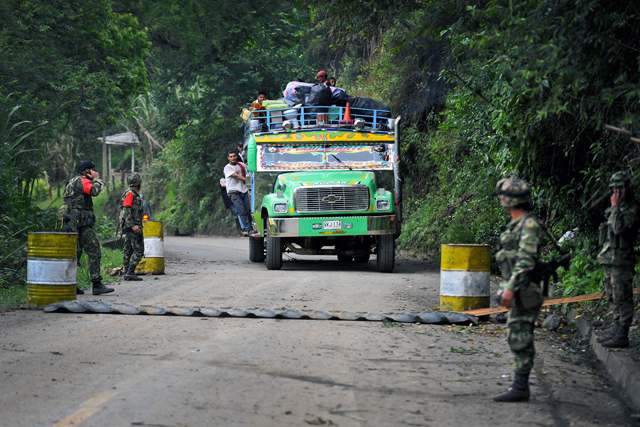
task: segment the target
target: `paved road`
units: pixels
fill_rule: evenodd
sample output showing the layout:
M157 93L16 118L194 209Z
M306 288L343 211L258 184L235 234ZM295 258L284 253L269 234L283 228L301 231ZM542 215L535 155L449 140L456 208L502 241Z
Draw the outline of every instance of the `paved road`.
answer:
M0 313L0 426L296 426L319 425L360 426L593 426L634 425L629 410L590 357L563 344L562 334L540 334L531 401L525 404L498 404L491 401L491 396L507 387L513 364L501 325L485 324L475 328L420 325L385 327L380 323L300 320L126 316L90 314L45 314L40 311L19 310ZM329 257L311 262L290 256L281 271L267 271L262 264L249 263L246 238L166 238L167 275L116 285L116 292L99 299L138 304L180 305L222 307L254 307L362 311L424 310L438 305L438 267L418 260L399 260L394 274L377 274L374 260L365 265L343 265ZM98 299L85 294L84 299Z

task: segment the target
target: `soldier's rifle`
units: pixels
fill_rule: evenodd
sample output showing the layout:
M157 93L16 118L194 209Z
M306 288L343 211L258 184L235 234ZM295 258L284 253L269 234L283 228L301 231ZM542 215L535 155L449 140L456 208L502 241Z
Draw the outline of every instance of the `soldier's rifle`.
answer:
M603 291L595 307L594 312L597 312L597 310L603 299L604 299L606 290L604 291Z
M71 200L72 196L67 196L63 198L64 202L67 206L67 212L62 214L62 221L63 225L61 227L61 232L77 232L77 230L79 219L77 216L77 212L72 209L72 204Z
M549 288L550 280L553 276L554 282L558 281L557 268L562 267L568 270L571 259L571 254L567 253L559 258L556 258L549 261L537 261L532 274L532 280L538 283L543 281L543 296L547 297Z
M564 253L564 252L555 239L544 224L541 224L544 231L560 254L564 254L561 257L553 259L549 261L544 261L538 260L532 274L532 279L538 283L541 281L543 282L543 296L548 297L549 286L551 277L553 277L555 283L558 281L557 268L562 267L568 270L570 265L571 257L571 253Z

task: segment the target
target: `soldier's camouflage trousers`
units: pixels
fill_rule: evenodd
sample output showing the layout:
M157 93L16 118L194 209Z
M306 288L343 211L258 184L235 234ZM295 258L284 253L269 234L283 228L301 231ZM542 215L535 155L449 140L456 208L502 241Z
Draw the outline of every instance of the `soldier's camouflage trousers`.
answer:
M137 266L140 262L144 255L144 242L143 238L141 234L137 234L132 231L130 231L125 234L124 238L123 259L123 266L126 268L131 265Z
M89 265L91 280L93 282L101 281L102 278L100 273L101 255L101 251L100 244L95 231L92 227L88 226L78 227L77 253L78 267L80 264L80 259L83 250L87 254Z
M531 309L525 309L517 296L514 299L512 307L508 313L508 318L507 322L508 332L507 338L510 349L514 356L516 366L515 373L527 374L532 370L535 356L534 337L534 325L540 311L541 304Z
M606 295L613 313L613 321L623 326L631 326L633 318L633 292L632 285L634 273L634 266L624 266L604 265L605 274L604 283L604 287Z

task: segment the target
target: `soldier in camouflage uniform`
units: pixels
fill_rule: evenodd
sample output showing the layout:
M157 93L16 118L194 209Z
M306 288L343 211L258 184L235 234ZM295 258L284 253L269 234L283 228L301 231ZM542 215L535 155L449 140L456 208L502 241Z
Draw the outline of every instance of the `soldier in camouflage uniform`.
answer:
M124 236L123 265L125 269L124 280L139 281L144 280L135 274L135 270L138 264L144 256L144 246L142 225L143 213L144 208L139 192L142 180L141 175L135 172L129 175L127 179L129 187L123 194L122 199L121 215L122 227Z
M494 401L507 402L529 401L529 376L532 369L535 355L534 340L534 324L538 316L543 300L542 290L540 283L532 282L530 278L540 254L543 229L537 218L529 212L533 209L530 185L519 179L503 179L498 182L496 189L500 202L512 219L506 230L500 237L503 249L496 254L496 259L500 265L503 280L501 284L502 293L501 305L509 309L507 322L508 332L507 339L515 360L515 378L512 386L504 392L494 396Z
M612 190L611 205L605 212L606 222L602 223L600 227L599 239L602 249L597 258L598 262L603 265L605 271L604 290L613 312L613 323L611 334L597 339L603 346L611 348L622 348L629 347L628 332L633 320L633 300L632 285L636 258L634 250L639 224L638 218L640 211L635 199L629 175L624 172L616 172L611 177L609 186Z
M78 232L77 249L77 259L79 264L83 249L88 255L93 295L97 295L111 292L115 289L103 285L100 272L101 254L100 244L94 229L95 217L92 198L98 196L105 185L104 181L99 179L99 173L95 171L95 163L85 159L78 168L79 174L68 182L64 191L66 213L66 223L62 226L62 231ZM76 293L84 293L78 289Z

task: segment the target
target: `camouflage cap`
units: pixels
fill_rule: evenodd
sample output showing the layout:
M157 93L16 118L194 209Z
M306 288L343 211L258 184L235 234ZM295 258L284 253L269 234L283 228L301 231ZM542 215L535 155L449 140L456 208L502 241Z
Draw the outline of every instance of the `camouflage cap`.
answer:
M630 177L628 173L624 171L618 171L613 174L610 179L609 184L609 188L616 187L631 187L631 181Z
M499 197L502 206L509 207L517 206L523 204L528 204L532 203L531 192L531 188L528 183L520 179L505 178L499 181L496 186L496 193Z
M129 174L127 178L127 182L130 187L139 186L142 182L142 178L140 174L136 172L132 172L134 173Z

